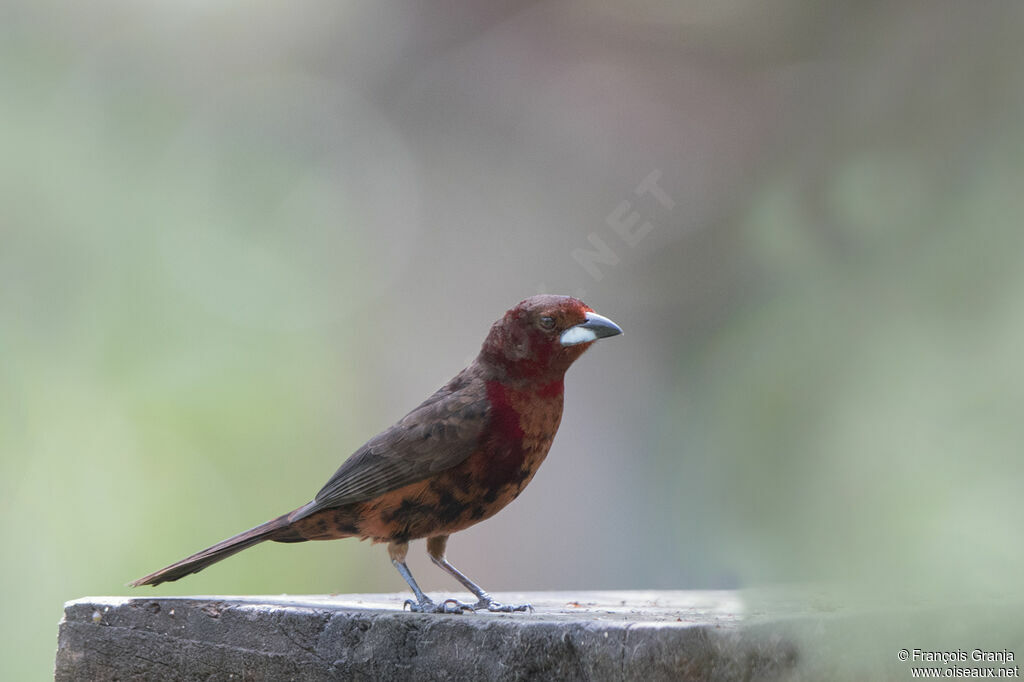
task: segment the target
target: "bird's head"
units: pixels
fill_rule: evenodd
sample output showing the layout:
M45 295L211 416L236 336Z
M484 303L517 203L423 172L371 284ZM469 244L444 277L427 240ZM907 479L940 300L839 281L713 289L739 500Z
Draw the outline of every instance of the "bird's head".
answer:
M596 340L621 334L621 328L609 319L596 313L579 299L556 295L538 295L522 301L493 324L481 350L481 359L510 379L534 381L560 378L571 364Z

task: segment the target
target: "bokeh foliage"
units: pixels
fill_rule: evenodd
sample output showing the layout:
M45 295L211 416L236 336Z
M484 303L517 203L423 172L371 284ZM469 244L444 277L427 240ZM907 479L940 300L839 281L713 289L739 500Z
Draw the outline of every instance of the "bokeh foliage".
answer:
M1024 198L1024 78L1020 77L1022 7L1013 3L654 2L628 4L459 2L430 10L416 3L218 3L205 5L10 3L0 12L0 520L7 616L0 627L4 680L48 677L61 602L88 594L126 594L125 582L307 500L349 451L408 409L471 358L488 325L508 305L539 290L578 294L626 328L624 337L590 352L569 375L566 415L551 458L519 503L452 541L452 559L490 589L751 587L756 610L765 585L796 585L798 607L839 613L897 605L929 615L848 623L818 636L805 676L906 677L892 662L899 647L1010 647L1023 657L1021 626L1006 611L1020 601L1024 376ZM158 594L401 590L380 549L343 542L261 547ZM624 201L654 228L633 247L617 239L606 218ZM613 246L618 260L595 280L571 256L594 234ZM633 190L654 169L675 205L668 211ZM413 570L429 590L453 588L413 556Z

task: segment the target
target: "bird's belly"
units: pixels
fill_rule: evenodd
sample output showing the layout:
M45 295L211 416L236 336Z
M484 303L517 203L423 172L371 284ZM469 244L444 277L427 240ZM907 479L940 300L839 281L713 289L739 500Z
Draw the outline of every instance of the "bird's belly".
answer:
M373 500L358 504L359 511L355 516L358 535L378 541L404 541L455 533L494 515L518 496L532 478L551 445L549 439L544 447L531 448L515 467L500 468L502 476L498 476L483 463L487 453L478 452L459 465L425 480L392 491ZM342 524L353 515L343 514Z

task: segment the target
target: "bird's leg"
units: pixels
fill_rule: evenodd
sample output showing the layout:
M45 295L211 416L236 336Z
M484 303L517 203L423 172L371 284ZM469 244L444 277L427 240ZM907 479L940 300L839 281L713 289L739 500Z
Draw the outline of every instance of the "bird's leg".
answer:
M405 562L408 549L408 543L402 542L391 542L388 546L388 552L393 564L415 595L416 601L408 598L402 606L408 606L412 612L429 613L462 613L462 607L453 600L448 600L436 605L419 587L408 568Z
M498 603L485 591L447 561L445 557L445 552L448 535L430 537L427 542L427 551L433 562L452 576L477 597L477 604L467 604L450 599L446 603L454 602L460 609L479 610L485 609L494 612L513 612L533 610L532 606L528 604L516 605L506 605Z

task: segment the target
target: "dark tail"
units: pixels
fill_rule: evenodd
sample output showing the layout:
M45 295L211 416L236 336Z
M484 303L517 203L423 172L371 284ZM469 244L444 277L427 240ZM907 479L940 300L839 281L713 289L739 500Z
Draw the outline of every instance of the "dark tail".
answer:
M157 585L164 582L174 581L191 574L196 573L213 564L259 543L270 540L281 542L300 542L306 540L290 529L289 513L279 517L216 544L156 572L128 584L133 587L145 585Z

